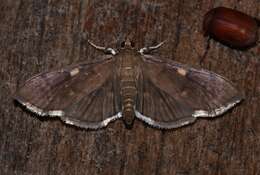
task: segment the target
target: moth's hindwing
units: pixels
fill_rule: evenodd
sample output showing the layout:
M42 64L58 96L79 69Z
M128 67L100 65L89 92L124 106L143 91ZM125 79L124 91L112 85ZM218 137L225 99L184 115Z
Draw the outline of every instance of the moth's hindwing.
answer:
M180 127L186 125L195 121L197 117L214 117L222 114L235 105L240 102L243 97L239 91L235 88L233 84L224 78L210 71L194 69L184 65L174 62L164 62L151 56L143 56L142 73L142 80L139 80L140 87L138 87L138 103L136 106L136 117L153 126L167 129Z

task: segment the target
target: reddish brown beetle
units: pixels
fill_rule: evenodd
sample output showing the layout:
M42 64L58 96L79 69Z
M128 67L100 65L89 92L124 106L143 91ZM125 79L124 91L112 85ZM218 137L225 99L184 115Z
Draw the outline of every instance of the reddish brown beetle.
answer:
M213 9L206 13L204 17L203 25L204 35L209 36L220 42L229 46L233 48L241 49L245 49L250 47L256 44L258 37L257 33L258 27L257 20L243 13L229 8L223 7L218 7Z

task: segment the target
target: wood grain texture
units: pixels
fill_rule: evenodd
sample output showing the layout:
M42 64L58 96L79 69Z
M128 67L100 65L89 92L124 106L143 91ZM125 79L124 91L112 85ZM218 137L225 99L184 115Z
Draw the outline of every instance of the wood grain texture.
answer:
M0 174L17 174L21 175L40 174L102 174L106 175L127 174L147 174L151 175L162 174L184 175L195 174L260 174L260 69L259 46L244 52L233 50L212 40L208 41L202 36L202 17L211 8L222 5L236 9L259 18L260 4L259 0L243 0L239 1L229 0L188 1L152 0L115 0L79 1L75 0L51 1L44 0L40 1L29 0L25 1L18 0L0 3L0 102ZM223 116L212 120L200 120L194 124L183 128L169 131L163 131L151 128L139 121L135 122L132 130L127 130L122 122L118 121L112 123L105 129L94 131L87 131L68 126L57 120L47 120L38 118L31 114L25 112L14 104L11 96L18 86L34 74L86 60L94 60L100 54L86 43L88 38L100 45L115 47L128 35L132 35L138 47L156 44L167 39L167 43L155 54L200 68L199 62L206 49L207 53L201 67L211 70L228 78L245 91L246 99L242 104ZM208 42L210 47L207 49Z

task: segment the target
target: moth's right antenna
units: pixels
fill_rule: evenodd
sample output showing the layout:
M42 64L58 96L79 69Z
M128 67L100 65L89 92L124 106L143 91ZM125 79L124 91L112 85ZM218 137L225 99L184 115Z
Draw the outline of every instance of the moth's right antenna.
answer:
M144 54L148 54L152 51L157 49L161 47L167 40L164 41L154 46L146 47L140 49L139 52L139 53Z

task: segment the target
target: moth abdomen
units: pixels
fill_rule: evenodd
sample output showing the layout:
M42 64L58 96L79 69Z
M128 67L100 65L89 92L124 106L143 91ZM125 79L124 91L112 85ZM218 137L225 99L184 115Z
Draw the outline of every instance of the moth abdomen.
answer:
M127 128L131 128L133 124L135 117L134 108L137 91L135 83L133 80L129 80L127 81L122 81L121 84L121 92L122 104L122 108L123 120Z

